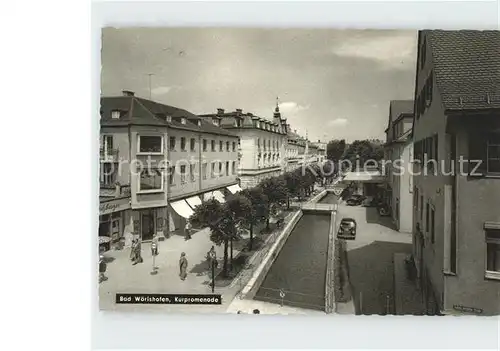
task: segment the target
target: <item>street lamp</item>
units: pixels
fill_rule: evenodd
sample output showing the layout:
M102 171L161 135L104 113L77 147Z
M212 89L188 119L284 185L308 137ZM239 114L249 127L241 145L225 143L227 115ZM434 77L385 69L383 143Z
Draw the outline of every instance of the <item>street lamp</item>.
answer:
M212 248L209 253L209 257L211 266L212 284L211 285L212 289L212 293L214 293L215 285L215 273L216 255L215 250Z

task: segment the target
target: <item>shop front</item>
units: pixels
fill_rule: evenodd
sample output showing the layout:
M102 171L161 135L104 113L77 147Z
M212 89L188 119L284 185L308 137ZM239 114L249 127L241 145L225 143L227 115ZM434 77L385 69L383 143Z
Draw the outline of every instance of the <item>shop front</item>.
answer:
M162 240L165 236L168 226L167 222L168 218L167 213L167 207L153 207L142 209L134 210L133 215L133 230L132 234L137 237L140 237L141 241L150 241L156 236Z
M113 248L117 248L120 244L121 240L124 236L124 232L126 231L127 225L130 221L130 203L129 198L121 198L119 199L113 199L105 200L100 203L99 210L99 247L100 251L107 251Z
M193 209L186 199L183 199L170 202L170 222L169 231L172 232L178 231L182 234L184 229L188 220L192 215L194 213ZM188 199L194 206L194 204L198 205L202 203L199 197L197 201L194 197Z

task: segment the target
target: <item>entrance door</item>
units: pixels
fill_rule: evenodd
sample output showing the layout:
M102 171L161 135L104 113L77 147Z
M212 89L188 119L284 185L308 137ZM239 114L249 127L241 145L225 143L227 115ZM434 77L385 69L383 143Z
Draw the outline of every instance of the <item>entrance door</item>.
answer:
M149 240L153 238L155 229L154 216L154 210L144 210L141 214L141 230L142 240Z

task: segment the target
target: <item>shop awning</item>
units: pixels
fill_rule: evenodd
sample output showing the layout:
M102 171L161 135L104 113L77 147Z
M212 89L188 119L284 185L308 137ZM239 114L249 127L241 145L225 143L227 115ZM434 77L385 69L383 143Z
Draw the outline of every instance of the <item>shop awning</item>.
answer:
M196 206L198 206L202 204L200 197L199 199L199 196L194 196L189 198L188 198L185 200L190 206L193 210Z
M213 192L206 192L208 193L204 193L203 196L204 201L207 201L213 198L214 198Z
M232 194L234 194L242 190L238 184L233 185L226 188L229 190Z
M194 212L192 209L185 200L179 200L177 201L169 203L176 213L182 217L186 218L186 219L190 217Z
M222 203L226 202L225 201L224 195L219 191L213 191L213 195L215 199Z

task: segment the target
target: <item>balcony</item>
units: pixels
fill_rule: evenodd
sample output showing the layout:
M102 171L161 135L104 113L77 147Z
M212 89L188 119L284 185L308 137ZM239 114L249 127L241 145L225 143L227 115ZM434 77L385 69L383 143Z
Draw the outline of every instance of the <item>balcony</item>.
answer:
M107 183L101 182L100 185L100 197L105 198L118 198L129 197L131 194L131 190L130 185L109 184Z
M119 153L118 149L110 149L100 148L99 153L101 162L117 162Z

